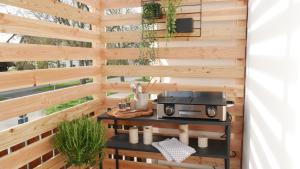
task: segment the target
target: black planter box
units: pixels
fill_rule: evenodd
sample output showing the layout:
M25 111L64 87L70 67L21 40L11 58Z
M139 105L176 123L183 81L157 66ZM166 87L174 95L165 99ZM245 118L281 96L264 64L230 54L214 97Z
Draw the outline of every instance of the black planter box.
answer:
M177 19L176 22L176 32L179 33L189 33L193 32L193 18L184 18L180 19Z

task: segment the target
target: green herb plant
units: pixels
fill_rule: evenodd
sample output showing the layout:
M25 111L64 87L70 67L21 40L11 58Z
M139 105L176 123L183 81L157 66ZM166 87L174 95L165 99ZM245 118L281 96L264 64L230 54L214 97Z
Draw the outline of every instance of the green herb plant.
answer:
M169 39L173 38L175 33L176 33L176 11L181 2L181 0L164 0L164 4L166 8L165 7L166 21L166 38Z
M156 60L157 51L155 45L157 40L156 37L155 23L156 19L160 18L161 14L161 4L154 2L149 2L144 5L143 4L142 24L141 31L142 29L142 39L140 43L140 56L138 60L139 63L143 65L148 65L155 62Z
M143 5L143 18L147 19L160 18L161 14L161 4L159 3L153 2L149 2Z
M77 167L89 167L94 166L97 162L97 158L100 153L100 162L103 158L103 149L106 143L105 134L105 128L103 124L93 120L87 117L81 117L83 118L76 119L72 121L65 121L59 124L57 133L55 137L54 146L63 154L67 157L68 164L73 165Z

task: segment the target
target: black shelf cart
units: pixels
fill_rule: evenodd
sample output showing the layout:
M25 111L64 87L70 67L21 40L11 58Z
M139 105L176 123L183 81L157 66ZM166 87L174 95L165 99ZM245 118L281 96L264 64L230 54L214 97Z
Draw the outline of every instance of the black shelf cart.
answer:
M139 144L129 144L129 138L128 134L120 133L118 131L118 121L144 122L157 123L166 123L187 124L210 125L216 125L223 126L225 130L224 140L219 140L209 139L208 146L207 148L199 148L197 144L197 138L190 138L189 146L195 148L196 152L192 156L208 157L215 158L219 158L224 159L225 169L230 169L230 145L231 123L231 118L228 112L226 121L211 120L189 119L172 119L168 118L164 119L157 119L155 112L153 116L141 117L126 119L116 118L109 116L105 113L97 117L97 121L108 120L114 120L113 128L114 126L114 132L115 136L108 140L107 144L107 148L111 148L115 150L116 169L119 169L119 149L126 150L138 151L151 152L160 153L157 149L150 145L143 145L142 135L139 135ZM153 141L161 141L169 137L161 136L155 135L153 137Z

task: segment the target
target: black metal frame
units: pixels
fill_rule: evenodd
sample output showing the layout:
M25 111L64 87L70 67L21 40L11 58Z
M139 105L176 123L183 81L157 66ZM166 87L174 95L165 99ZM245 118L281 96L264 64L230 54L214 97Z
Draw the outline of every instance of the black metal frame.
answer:
M227 150L226 155L224 158L224 165L225 169L230 169L230 156L231 152L230 147L231 140L230 142L231 136L230 138L231 132L231 117L228 112L227 119L228 120L224 122L220 121L214 121L202 120L197 123L194 120L190 122L193 124L200 124L216 125L220 125L225 127L225 133L224 137L226 140L226 146ZM107 119L112 119L114 122L113 126L114 130L114 134L116 135L120 134L118 132L118 120L135 120L133 119L119 119L111 117L105 116L101 116L101 114L98 118L98 122L99 121ZM116 163L116 169L119 169L119 148L116 148L115 146L115 154L114 158ZM177 122L175 120L167 120L166 118L166 122L171 123L175 123ZM179 119L177 123L181 124L183 122ZM184 120L185 125L186 123L189 120ZM148 121L147 119L143 119L141 120ZM102 162L100 167L102 168ZM152 119L151 119L152 121L154 120Z
M197 36L186 36L174 35L175 39L177 37L201 37L202 35L202 19L203 5L202 0L199 0L199 4L189 5L181 5L184 6L200 6L199 17L200 15L200 34ZM148 2L154 2L157 0L141 0L141 5L144 6L142 5ZM159 23L165 23L163 22L156 22ZM155 37L158 38L162 38L160 37ZM142 20L143 22L143 17Z

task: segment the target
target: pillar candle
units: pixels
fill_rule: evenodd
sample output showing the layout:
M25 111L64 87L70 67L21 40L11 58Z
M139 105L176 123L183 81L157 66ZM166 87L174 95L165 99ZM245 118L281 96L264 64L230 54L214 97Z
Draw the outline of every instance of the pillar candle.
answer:
M152 144L153 136L152 130L152 126L144 126L143 129L143 140L145 145L149 145Z
M188 125L186 124L182 124L184 125L180 125L179 128L180 131L179 138L182 143L186 145L189 145L189 134Z
M198 139L198 147L203 148L207 148L208 146L208 138L204 136L199 136Z
M138 129L135 125L134 127L130 127L129 130L129 142L132 144L137 144L139 142L138 135Z

